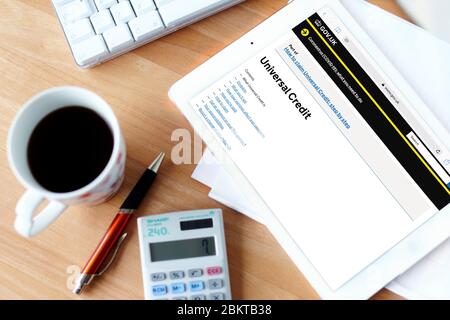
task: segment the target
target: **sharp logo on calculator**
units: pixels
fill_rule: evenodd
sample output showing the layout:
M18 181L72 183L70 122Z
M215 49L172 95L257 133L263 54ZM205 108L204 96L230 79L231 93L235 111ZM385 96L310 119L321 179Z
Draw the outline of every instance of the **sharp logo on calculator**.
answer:
M204 210L177 212L138 218L138 225L145 298L149 300L169 299L180 300L220 300L231 299L231 295L222 214L221 209L208 209ZM156 228L165 232L156 232Z

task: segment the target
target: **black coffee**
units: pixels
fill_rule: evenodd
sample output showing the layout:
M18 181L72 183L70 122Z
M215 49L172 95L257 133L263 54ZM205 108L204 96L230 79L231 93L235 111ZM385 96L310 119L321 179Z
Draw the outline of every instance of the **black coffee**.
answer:
M68 192L76 190L90 183L102 172L109 160L113 149L113 135L108 125L101 116L89 109L78 106L69 106L57 110L49 114L40 121L33 131L29 141L27 153L29 166L34 177L43 188L53 192Z

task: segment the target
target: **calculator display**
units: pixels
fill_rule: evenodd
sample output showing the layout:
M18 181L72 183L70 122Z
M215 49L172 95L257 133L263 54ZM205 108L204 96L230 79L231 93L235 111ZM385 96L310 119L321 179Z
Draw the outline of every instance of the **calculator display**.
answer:
M216 255L215 242L214 237L203 237L205 238L200 238L180 240L152 243L149 244L150 248L150 257L152 262L162 261L169 260L191 258L198 257L211 256Z
M210 218L206 219L192 220L185 221L181 221L180 224L180 228L182 231L198 229L207 228L212 228L213 226L213 220Z

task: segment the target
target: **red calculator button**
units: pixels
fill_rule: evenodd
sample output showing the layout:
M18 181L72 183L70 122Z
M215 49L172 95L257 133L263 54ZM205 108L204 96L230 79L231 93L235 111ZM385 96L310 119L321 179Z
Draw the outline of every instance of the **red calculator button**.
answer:
M220 266L217 266L213 267L208 267L207 270L207 274L210 275L214 275L221 274L222 272L222 268Z

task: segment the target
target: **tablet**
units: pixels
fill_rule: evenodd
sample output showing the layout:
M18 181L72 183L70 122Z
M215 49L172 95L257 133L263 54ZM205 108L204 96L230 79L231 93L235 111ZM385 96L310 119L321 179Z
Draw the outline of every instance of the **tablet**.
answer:
M213 152L238 182L245 197L263 213L267 226L322 298L367 298L415 263L450 235L450 195L449 134L432 114L338 0L294 1L171 87L169 94Z

